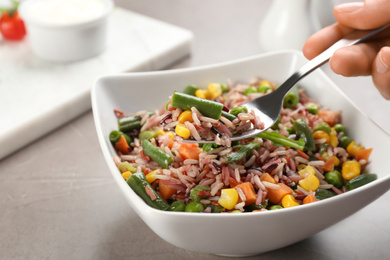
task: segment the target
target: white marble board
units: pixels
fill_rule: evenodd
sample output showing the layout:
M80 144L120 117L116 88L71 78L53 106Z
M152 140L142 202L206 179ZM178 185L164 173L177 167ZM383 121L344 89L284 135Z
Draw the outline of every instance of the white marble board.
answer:
M100 76L112 73L155 70L161 69L182 58L190 53L193 34L189 31L139 14L116 7L111 14L108 29L109 39L106 51L97 57L82 61L63 64L46 62L34 56L29 46L28 37L20 42L8 42L0 38L0 159L23 147L34 140L44 135L86 111L91 108L90 97L90 89L96 79Z

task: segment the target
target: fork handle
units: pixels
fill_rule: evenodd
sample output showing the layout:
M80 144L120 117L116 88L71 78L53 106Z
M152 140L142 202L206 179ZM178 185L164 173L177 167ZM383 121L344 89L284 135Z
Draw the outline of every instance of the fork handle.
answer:
M285 94L301 79L313 71L327 62L331 58L335 51L343 47L349 46L364 42L368 39L382 31L390 27L390 24L389 24L374 30L361 31L357 31L353 32L335 43L323 52L308 62L287 79L276 91L281 91ZM357 35L361 36L358 38L355 36Z

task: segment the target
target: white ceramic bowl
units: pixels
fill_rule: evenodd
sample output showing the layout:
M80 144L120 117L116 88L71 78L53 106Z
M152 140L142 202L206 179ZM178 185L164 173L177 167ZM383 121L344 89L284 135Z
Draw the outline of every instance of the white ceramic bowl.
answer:
M92 89L92 106L98 137L104 156L116 182L131 206L149 227L159 236L173 245L189 250L221 255L238 256L254 255L280 248L307 238L349 216L375 200L390 188L390 167L387 150L390 145L390 137L362 113L330 80L322 71L317 70L300 82L301 86L305 88L309 96L335 111L343 110L343 121L349 132L351 137L368 147L374 147L368 171L378 175L378 180L344 194L311 204L275 211L238 214L209 214L159 211L147 206L141 198L137 196L122 178L112 160L115 153L109 141L108 136L111 130L117 129L117 123L112 109L119 109L129 112L134 112L145 109L154 109L165 103L167 98L173 91L182 89L189 84L204 86L211 82L225 82L227 78L246 82L254 76L258 76L280 84L305 62L302 53L293 51L284 51L262 55L225 63L197 68L153 72L124 74L108 76L99 79Z
M55 62L67 62L85 59L95 56L104 51L107 40L107 19L113 7L113 2L110 0L100 0L100 5L104 6L99 14L90 18L87 17L83 20L71 21L65 19L67 22L60 23L58 16L62 15L66 16L66 10L64 10L65 14L58 10L60 8L52 7L60 14L51 18L53 22L43 17L47 13L51 13L47 9L43 15L39 14L36 5L41 4L42 0L27 0L20 3L19 10L20 14L25 22L31 47L34 54L44 60ZM95 1L88 1L92 3Z

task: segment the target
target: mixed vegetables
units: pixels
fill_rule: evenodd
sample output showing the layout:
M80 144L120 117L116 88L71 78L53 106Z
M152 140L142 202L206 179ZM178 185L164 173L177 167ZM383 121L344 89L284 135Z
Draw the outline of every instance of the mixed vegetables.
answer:
M118 120L118 130L111 131L109 138L118 154L113 158L120 172L129 185L148 205L161 210L216 213L223 212L240 213L282 209L310 203L344 193L373 181L377 178L376 174L363 173L373 149L364 147L349 137L346 129L341 123L340 113L326 109L307 97L303 91L295 87L286 96L281 114L274 126L255 137L247 140L233 142L229 145L188 143L182 141L192 137L191 126L200 131L211 126L205 122L194 123L194 117L201 115L217 122L217 126L223 125L231 130L231 134L240 131L230 125L237 125L241 123L237 118L249 112L244 104L253 98L270 93L277 87L266 80L257 80L247 84L227 84L211 83L206 90L190 85L181 92L175 92L161 109L154 112L144 111L126 116L122 111L115 110ZM225 134L217 130L213 132L216 136Z

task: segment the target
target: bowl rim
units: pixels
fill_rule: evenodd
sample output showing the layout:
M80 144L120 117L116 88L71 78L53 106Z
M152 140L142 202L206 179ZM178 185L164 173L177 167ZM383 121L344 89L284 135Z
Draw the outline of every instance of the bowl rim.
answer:
M35 4L33 3L42 0L26 0L21 2L18 8L19 13L26 23L27 27L30 25L32 26L45 28L48 29L58 29L62 30L69 29L74 29L86 27L94 25L100 22L110 15L114 7L114 2L111 0L98 0L103 2L106 7L103 13L96 17L81 21L77 22L73 22L68 24L50 23L43 22L33 18L28 14L28 9L30 5Z
M168 75L178 73L183 73L203 70L245 62L271 56L287 54L294 56L303 56L302 51L292 50L279 50L242 58L216 63L193 67L182 68L169 70L140 72L122 73L111 74L102 76L96 79L91 89L92 109L94 119L100 145L104 156L112 174L117 184L122 188L128 186L120 174L113 174L116 167L112 159L109 149L103 149L106 145L103 134L100 127L100 123L96 93L97 89L102 81L115 79L119 78L124 79L140 76L157 75ZM390 180L390 174L379 178L376 180L361 187L333 197L313 203L302 205L298 207L285 208L281 211L277 210L269 210L266 212L246 212L242 214L231 214L223 213L219 214L165 211L156 209L146 204L132 189L128 189L124 192L126 198L135 211L141 210L147 214L161 214L164 216L172 215L177 216L183 215L189 217L206 218L249 218L266 214L288 214L294 211L308 209L322 205L324 206L336 200L345 199L359 192L375 186L380 182L385 182ZM317 73L320 73L322 78L330 84L354 107L361 113L361 115L370 121L381 131L387 136L390 137L388 133L374 121L351 100L321 69L317 69ZM133 206L132 203L143 206L141 207Z

